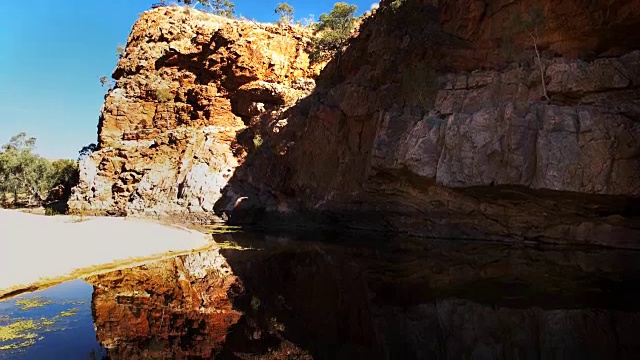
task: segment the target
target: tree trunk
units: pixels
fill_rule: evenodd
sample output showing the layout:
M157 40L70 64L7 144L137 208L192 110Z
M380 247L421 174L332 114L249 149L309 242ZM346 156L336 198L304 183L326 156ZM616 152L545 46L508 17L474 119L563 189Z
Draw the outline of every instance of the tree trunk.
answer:
M532 34L529 35L531 36L536 54L538 64L540 69L541 83L544 97L548 102L550 99L547 93L545 80L544 75L544 70L539 51L537 45L537 37Z

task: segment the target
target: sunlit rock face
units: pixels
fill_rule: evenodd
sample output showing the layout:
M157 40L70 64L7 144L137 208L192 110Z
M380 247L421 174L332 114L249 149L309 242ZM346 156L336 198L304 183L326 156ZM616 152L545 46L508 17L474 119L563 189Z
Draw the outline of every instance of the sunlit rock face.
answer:
M187 8L165 7L144 12L134 25L125 49L114 73L115 87L107 93L98 124L99 149L80 163L80 182L70 202L71 211L150 215L191 214L195 217L211 218L213 207L234 170L256 147L257 139L269 135L262 132L279 114L313 89L318 68L310 66L308 53L309 31L305 29L258 24L250 21L231 20Z
M243 249L212 250L89 278L94 287L92 303L98 339L107 349L111 359L186 358L247 359L566 359L635 358L640 350L640 340L636 335L640 320L638 284L640 280L638 254L626 251L528 248L499 245L375 237L371 235L353 234L346 240L326 242L326 237L319 242L308 238L235 236L223 240L236 240Z

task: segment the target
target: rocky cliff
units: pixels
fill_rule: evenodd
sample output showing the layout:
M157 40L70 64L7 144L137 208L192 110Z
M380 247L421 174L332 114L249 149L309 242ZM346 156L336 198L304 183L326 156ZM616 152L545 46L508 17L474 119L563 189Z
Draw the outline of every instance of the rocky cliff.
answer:
M380 10L363 22L346 50L323 68L313 92L315 68L309 69L306 32L188 15L177 9L147 11L134 27L126 52L115 73L117 87L108 94L99 127L101 149L82 164L81 180L71 206L133 213L149 209L155 212L229 215L232 221L280 223L287 220L402 231L434 236L587 243L640 248L640 37L633 29L640 25L640 2L617 0L590 2L564 0L560 2L503 0L382 1Z
M113 75L115 86L106 96L98 127L99 149L81 163L80 181L70 202L72 211L103 212L114 214L201 214L206 218L221 194L221 190L248 153L259 147L263 135L259 132L279 113L315 88L314 78L319 70L309 65L307 30L258 24L249 21L231 20L191 9L178 7L164 7L143 13L134 25L125 50Z

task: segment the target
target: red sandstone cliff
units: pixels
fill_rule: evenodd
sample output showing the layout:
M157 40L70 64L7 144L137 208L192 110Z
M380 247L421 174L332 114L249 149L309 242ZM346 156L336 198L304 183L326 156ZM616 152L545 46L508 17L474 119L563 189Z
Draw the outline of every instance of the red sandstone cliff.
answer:
M587 3L576 0L555 1L410 0L385 2L373 16L365 20L343 54L329 63L318 77L313 93L315 69L308 69L307 33L199 15L186 15L179 8L147 11L133 29L125 54L114 74L119 82L107 97L99 126L101 150L85 161L71 207L134 213L149 211L160 214L227 215L234 221L297 221L405 231L426 235L590 243L640 247L640 37L635 30L640 24L640 1L611 0ZM165 102L158 101L158 89L169 90Z
M81 164L80 183L70 202L71 209L93 212L163 214L190 213L208 215L233 171L259 143L261 126L270 122L278 113L309 93L314 87L314 78L318 70L310 66L307 51L308 31L228 19L181 7L166 7L145 12L134 25L124 53L114 73L115 87L107 94L98 125L99 149Z

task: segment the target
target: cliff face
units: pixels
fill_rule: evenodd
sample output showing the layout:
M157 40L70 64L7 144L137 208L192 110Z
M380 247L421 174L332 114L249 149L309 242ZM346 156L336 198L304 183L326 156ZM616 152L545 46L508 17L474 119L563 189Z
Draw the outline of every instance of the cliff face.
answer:
M293 145L285 158L258 153L266 159L255 163L279 164L283 178L270 180L280 192L274 199L256 194L267 211L299 213L299 209L310 210L327 222L448 237L484 237L575 242L638 247L640 178L640 39L628 31L640 23L638 1L579 2L566 0L560 3L512 1L493 2L461 0L444 2L406 1L384 2L374 17L367 19L345 53L325 67L314 93L287 113L289 125L284 136L273 138L274 145L286 139ZM264 177L254 165L238 183ZM264 186L264 181L252 181L254 187Z
M146 12L134 27L125 55L114 74L119 84L108 94L100 124L101 149L83 164L81 180L71 207L134 212L150 209L166 213L225 213L238 222L302 220L338 225L397 230L433 236L539 240L639 247L640 229L640 36L633 30L640 26L640 1L611 0L585 3L577 0L553 2L458 0L446 1L383 1L379 10L364 21L346 51L323 68L313 92L315 69L309 69L305 35L283 29L219 20L196 20L173 8ZM161 103L154 99L154 78L169 81L170 101Z
M93 212L171 214L180 213L205 214L211 211L229 177L250 151L257 147L261 138L260 128L277 114L313 89L315 70L310 66L306 48L308 40L306 32L242 21L235 21L180 7L167 7L145 12L134 25L124 53L114 73L115 86L106 96L98 127L99 149L81 164L80 183L70 203L71 209Z

